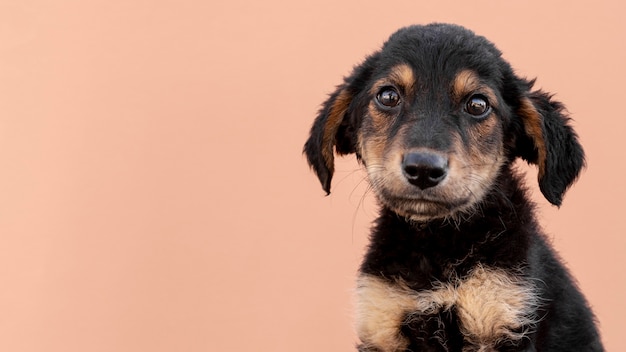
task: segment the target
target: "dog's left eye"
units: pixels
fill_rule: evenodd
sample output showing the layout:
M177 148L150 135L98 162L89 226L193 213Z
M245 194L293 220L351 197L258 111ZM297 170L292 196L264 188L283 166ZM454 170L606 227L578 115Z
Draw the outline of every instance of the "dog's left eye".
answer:
M474 95L469 98L466 104L465 108L466 112L473 116L479 118L483 118L492 110L488 101L484 96L480 95Z
M386 107L393 107L397 106L400 102L400 96L398 92L394 88L390 87L386 87L379 92L376 97L377 101L382 105Z

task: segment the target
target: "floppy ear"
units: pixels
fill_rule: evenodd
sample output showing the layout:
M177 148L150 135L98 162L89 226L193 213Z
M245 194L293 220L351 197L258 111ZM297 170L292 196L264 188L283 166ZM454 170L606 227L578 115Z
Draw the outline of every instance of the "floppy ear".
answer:
M311 129L309 138L305 144L304 151L310 165L317 175L326 193L330 193L331 180L334 172L334 152L340 155L355 153L357 141L356 132L359 117L355 115L356 105L354 101L356 96L364 90L379 55L375 54L366 59L364 63L354 69L351 75L344 79L344 83L338 86L336 91L332 93L323 105L318 114Z
M569 119L564 111L564 106L559 102L552 100L551 95L541 91L533 91L523 95L517 112L523 123L523 137L517 139L516 148L518 155L529 162L536 164L539 170L538 175L540 190L548 201L557 206L561 206L563 194L576 179L585 164L584 152L578 141L578 137L569 124ZM532 81L528 87L532 86Z

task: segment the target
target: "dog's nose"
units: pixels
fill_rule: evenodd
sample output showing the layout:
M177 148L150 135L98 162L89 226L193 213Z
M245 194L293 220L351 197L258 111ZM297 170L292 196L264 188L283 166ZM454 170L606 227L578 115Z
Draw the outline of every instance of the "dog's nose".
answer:
M404 155L402 165L404 175L410 183L422 189L433 187L439 184L446 177L448 170L448 162L446 158L436 153L425 151L420 151L418 152L411 152Z

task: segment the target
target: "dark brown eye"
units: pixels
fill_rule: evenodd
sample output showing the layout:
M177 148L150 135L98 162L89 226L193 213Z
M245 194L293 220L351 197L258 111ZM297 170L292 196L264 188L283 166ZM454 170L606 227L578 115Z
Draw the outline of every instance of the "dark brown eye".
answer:
M491 110L489 103L485 97L481 95L473 95L467 102L465 108L466 112L475 117L480 118L486 117L486 116Z
M394 107L398 105L400 101L400 96L394 88L390 87L386 87L381 90L376 97L377 101L382 105L386 107Z

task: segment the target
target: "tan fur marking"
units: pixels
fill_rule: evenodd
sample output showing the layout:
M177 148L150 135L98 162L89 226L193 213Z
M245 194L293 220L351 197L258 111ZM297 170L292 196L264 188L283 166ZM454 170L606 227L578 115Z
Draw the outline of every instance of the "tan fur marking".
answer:
M411 315L415 318L422 314L431 314L448 310L455 306L458 312L460 327L468 346L463 351L492 351L497 342L506 339L518 340L524 336L524 332L515 332L511 330L536 322L532 313L538 303L532 286L511 276L502 270L486 268L478 265L466 278L447 283L439 283L433 290L415 291L410 289L402 281L388 282L378 277L364 274L359 277L357 289L357 334L365 346L383 352L391 352L404 351L409 343L400 333L400 328L405 319Z
M494 90L482 83L478 74L471 70L463 70L456 75L452 85L452 94L455 99L458 102L469 94L474 93L483 94L489 101L492 106L497 106L498 100Z
M363 122L363 126L359 129L358 136L358 143L363 159L367 165L375 165L379 162L382 162L383 155L389 141L386 137L386 133L389 126L388 117L381 114L375 106L375 102L369 102L368 111L369 119Z
M392 69L390 76L391 80L399 84L405 91L405 95L408 96L412 95L415 83L415 79L412 68L405 64L400 65L396 66Z
M474 71L470 70L463 70L457 74L453 82L453 96L459 99L463 97L468 92L474 91L478 89L480 85L480 81L478 75Z
M386 155L387 151L391 146L390 143L397 142L398 139L390 140L387 132L392 122L394 117L381 112L373 100L368 104L368 113L369 119L365 119L362 126L359 131L358 142L363 159L368 168L368 173L378 174L385 171L385 160L389 160L389 155ZM376 95L382 87L392 85L398 88L402 96L406 98L414 94L415 84L415 77L413 71L409 65L405 64L399 64L392 68L387 76L376 81L373 85L370 92L372 95ZM383 178L386 180L399 180L399 178ZM393 151L390 153L395 155Z
M323 138L322 139L322 155L326 165L332 174L334 170L334 152L333 148L335 144L335 139L337 131L352 100L352 96L344 88L336 98L334 103L330 109L324 128Z
M462 331L466 336L467 340L478 346L492 346L499 341L505 339L517 340L523 338L524 332L511 331L533 323L536 318L532 314L537 305L537 300L533 286L514 278L503 270L493 269L478 266L458 288L458 297L456 304Z
M543 134L542 121L542 117L538 112L529 98L522 98L519 112L522 117L523 122L526 134L531 137L538 152L538 158L537 163L539 171L537 176L541 179L545 175L546 163L546 148Z
M399 64L391 69L390 73L385 77L380 79L374 83L370 92L372 95L376 95L381 88L390 85L394 85L403 90L405 96L410 96L414 93L415 83L415 77L413 71L409 65L405 64Z
M480 126L477 128L484 128L484 134L474 132L469 134L471 139L468 147L464 146L460 136L455 136L453 143L453 148L454 152L450 154L450 158L449 163L452 177L450 178L448 187L444 196L452 198L456 195L462 194L468 198L469 204L462 210L470 214L477 210L474 205L482 199L489 190L485 185L491 184L496 177L502 165L506 160L503 154L501 145L493 146L493 149L480 148L480 144L485 137L493 132L497 120L491 115L485 123L485 124L493 122L494 127L484 127Z
M401 288L390 285L377 278L370 276L363 276L359 278L357 293L357 333L360 339L365 346L378 348L382 352L392 352L404 350L408 345L408 341L398 332L405 315L415 309L416 304L409 292L404 292Z
M465 152L460 136L456 136L455 147L455 157L462 160L469 167L468 172L480 175L480 180L491 180L495 177L502 164L505 160L502 149L501 138L493 138L494 135L500 133L498 129L498 119L493 113L482 122L471 129L468 133L470 140L467 147L469 150ZM490 145L491 148L485 148L485 140L494 140L495 145ZM470 177L470 181L475 179ZM463 182L469 182L464 180Z
M491 135L498 124L496 120L495 114L493 112L488 116L486 117L484 121L476 126L476 130L474 133L476 136L476 144L479 144L486 136Z
M362 150L363 158L366 162L368 167L370 166L377 169L373 171L382 171L383 155L384 151L387 146L387 140L382 137L378 136L376 137L371 137L364 139L360 138L360 140L363 140L362 146Z
M403 137L408 131L410 126L406 125L401 126L396 137L392 139L388 138L388 131L390 118L379 113L373 102L369 106L371 119L364 122L363 128L361 128L359 136L359 144L361 148L362 157L365 162L370 181L370 184L373 189L379 191L382 186L388 191L394 193L403 193L406 186L404 182L405 178L400 167L394 167L401 165L401 161L403 152L406 148L402 143Z
M452 302L453 292L447 289L439 291L429 291L419 292L411 290L402 282L390 283L378 277L363 274L358 280L357 293L357 334L365 346L373 347L382 352L389 352L404 351L409 343L400 333L400 326L408 314L414 312L435 312L448 307Z
M390 121L390 117L380 112L375 103L371 101L368 106L368 111L372 121L372 126L376 134L381 135L385 135L390 124L389 121Z

